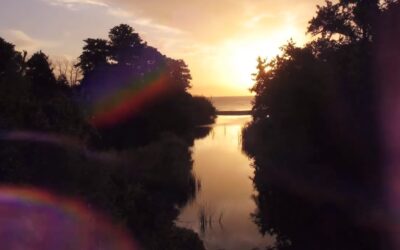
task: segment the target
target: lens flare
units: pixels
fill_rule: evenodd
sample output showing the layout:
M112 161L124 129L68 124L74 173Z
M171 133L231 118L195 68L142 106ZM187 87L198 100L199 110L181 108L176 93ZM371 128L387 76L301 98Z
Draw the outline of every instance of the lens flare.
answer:
M19 249L36 250L48 250L52 249L65 250L96 250L100 249L105 250L133 250L138 249L125 231L118 227L113 225L105 218L89 210L87 205L76 201L62 198L41 190L30 188L0 187L0 235L1 249L15 250Z
M156 70L153 70L145 75L133 76L123 70L111 70L105 73L103 72L91 78L88 85L90 85L89 91L91 95L86 105L89 105L91 116L89 119L92 125L99 128L112 126L142 111L144 107L156 101L160 96L168 91L168 84L169 74L166 66L163 66ZM101 84L101 87L95 85L97 83Z

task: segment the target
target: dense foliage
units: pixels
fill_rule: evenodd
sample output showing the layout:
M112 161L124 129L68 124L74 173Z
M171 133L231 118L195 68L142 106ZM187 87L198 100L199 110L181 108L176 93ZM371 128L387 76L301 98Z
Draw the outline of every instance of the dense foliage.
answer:
M64 74L56 76L48 57L42 52L37 52L30 57L15 50L13 45L0 38L0 183L10 185L35 186L68 196L79 197L92 207L109 215L118 223L125 226L144 249L205 249L195 232L176 227L174 221L178 215L179 209L195 195L196 181L192 173L192 162L190 145L198 134L197 126L215 122L215 108L204 97L193 97L187 92L190 87L190 73L184 61L169 59L142 41L132 28L121 24L110 31L110 41L88 38L78 65L84 75L80 85L71 85ZM91 104L96 102L96 92L107 92L110 85L118 88L124 85L134 89L142 84L149 75L159 71L163 68L163 74L167 77L165 83L167 87L155 95L146 96L149 101L140 106L138 113L128 109L123 119L119 119L107 126L97 126L91 118L104 111L100 105L94 113ZM139 98L139 95L131 95L128 100ZM127 83L123 77L130 79Z
M151 140L156 140L164 132L169 131L186 138L192 143L196 125L210 124L214 122L216 115L216 110L208 100L202 97L193 97L188 93L191 77L190 72L184 61L171 59L161 54L157 49L146 44L130 26L123 24L113 28L109 33L109 40L97 39L87 39L77 66L81 67L84 77L79 88L79 96L85 105L86 114L96 121L99 111L99 106L107 111L109 107L121 105L133 96L143 101L128 108L120 118L112 118L105 126L94 124L101 134L105 147L126 147L142 145ZM109 97L98 90L116 92L116 96ZM103 99L107 99L106 103L98 103Z
M396 1L361 0L357 1L340 0L336 3L327 0L324 6L318 6L317 15L310 21L308 31L316 38L303 47L297 47L292 41L282 48L282 54L269 62L259 59L253 90L256 94L253 109L253 120L243 131L243 145L245 150L254 160L255 175L254 184L258 192L255 198L258 208L253 217L261 232L277 235L276 249L388 249L390 245L386 238L389 229L382 226L384 219L377 214L386 214L383 187L383 173L381 116L382 86L389 83L382 82L383 65L388 64L399 54L400 3ZM382 43L388 45L387 38L396 40L398 45L393 45L382 60ZM393 65L392 70L399 67Z

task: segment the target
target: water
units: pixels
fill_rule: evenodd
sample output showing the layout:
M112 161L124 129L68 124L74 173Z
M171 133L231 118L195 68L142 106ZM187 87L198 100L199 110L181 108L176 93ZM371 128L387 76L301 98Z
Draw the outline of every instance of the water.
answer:
M240 97L214 97L210 98L210 99L218 111L244 111L251 110L251 103L252 97L244 96Z
M177 224L191 229L199 233L208 250L248 250L256 248L263 249L267 246L272 244L273 240L270 236L263 237L258 231L257 227L251 219L251 214L257 209L252 197L255 192L252 183L253 170L251 166L251 161L241 150L241 130L244 125L251 120L251 116L219 116L209 136L196 142L193 148L194 172L201 183L201 188L195 200L183 209L178 219ZM225 108L239 108L244 111L250 107L250 98L245 102L237 100L229 104L228 97L223 101L219 100ZM240 107L239 102L246 104Z

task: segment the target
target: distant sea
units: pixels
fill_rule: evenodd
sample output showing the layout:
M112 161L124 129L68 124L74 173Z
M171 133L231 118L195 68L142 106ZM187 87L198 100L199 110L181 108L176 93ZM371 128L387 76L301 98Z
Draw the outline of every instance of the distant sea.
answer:
M211 102L212 102L218 111L246 111L251 110L252 106L252 104L251 103L254 97L250 96L241 96L237 97L210 97Z

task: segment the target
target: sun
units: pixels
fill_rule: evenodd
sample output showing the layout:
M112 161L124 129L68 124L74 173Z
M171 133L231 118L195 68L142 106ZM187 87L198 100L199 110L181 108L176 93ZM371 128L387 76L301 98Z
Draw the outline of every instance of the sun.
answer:
M279 53L279 46L275 46L269 41L265 39L260 39L258 40L247 40L237 41L226 44L224 52L227 58L226 63L230 76L232 87L239 87L248 89L252 87L254 83L253 74L256 73L257 59L258 57L270 59Z
M266 53L261 54L262 50L253 48L250 44L249 46L238 48L232 51L231 58L230 62L232 70L231 71L235 80L234 83L240 86L245 86L249 88L253 85L253 73L256 73L257 60L258 56L264 58Z
M260 34L252 36L241 37L225 41L219 48L218 56L220 60L217 66L223 75L227 85L231 88L236 89L240 89L247 92L254 85L253 74L256 73L257 58L260 57L269 61L281 53L281 47L288 42L293 37L297 42L304 43L302 37L294 27L288 26L283 29L277 34L274 36L264 36Z
M299 47L307 41L307 37L293 25L289 25L279 30L279 32L266 32L262 30L241 36L234 36L204 49L202 53L196 54L190 58L194 65L194 79L201 79L199 81L204 82L204 86L208 87L221 95L250 95L249 89L254 85L253 74L257 72L257 57L270 61L281 53L281 47L285 45L288 41L293 39ZM199 93L207 92L196 86L196 91Z

